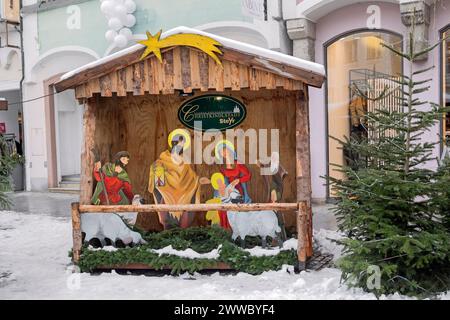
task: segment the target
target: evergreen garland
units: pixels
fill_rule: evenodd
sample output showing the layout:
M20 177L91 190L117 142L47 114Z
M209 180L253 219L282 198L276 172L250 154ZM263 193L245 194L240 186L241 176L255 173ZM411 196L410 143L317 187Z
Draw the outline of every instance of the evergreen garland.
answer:
M280 270L283 265L293 265L298 258L295 250L281 251L278 255L257 257L244 250L232 242L230 235L223 228L214 227L180 229L178 228L144 235L147 244L129 248L122 248L115 251L90 250L84 245L78 266L82 272L90 272L101 266L114 266L135 263L147 264L158 270L169 266L172 274L179 274L185 272L193 273L200 270L214 267L219 262L226 263L234 270L256 275L271 270ZM199 253L207 253L222 245L218 259L191 259L169 254L160 254L150 251L150 249L160 249L170 245L177 250L184 250L190 248Z

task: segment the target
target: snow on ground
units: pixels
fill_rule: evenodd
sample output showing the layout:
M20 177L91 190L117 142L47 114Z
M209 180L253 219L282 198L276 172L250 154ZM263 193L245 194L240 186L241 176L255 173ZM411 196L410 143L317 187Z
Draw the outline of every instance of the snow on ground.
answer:
M298 275L294 274L292 266L286 266L280 271L271 271L258 276L253 276L243 273L235 275L222 275L218 273L207 275L196 274L192 276L186 274L178 277L168 276L120 275L114 272L97 275L71 273L73 267L67 254L71 246L71 225L68 217L54 217L47 215L27 214L9 211L0 211L0 299L375 299L374 295L366 293L359 289L352 289L340 284L340 273L338 269L330 268L315 272L303 272ZM334 254L339 248L325 238L338 237L335 232L323 230L316 231L316 237L324 250L331 250ZM405 299L401 296L394 295L384 298L395 299Z
M212 250L212 251L205 253L199 253L190 248L183 250L177 250L172 247L172 245L170 245L160 249L149 249L152 251L159 254L160 256L164 254L166 254L173 255L190 259L215 259L219 258L222 245L219 245L218 248Z

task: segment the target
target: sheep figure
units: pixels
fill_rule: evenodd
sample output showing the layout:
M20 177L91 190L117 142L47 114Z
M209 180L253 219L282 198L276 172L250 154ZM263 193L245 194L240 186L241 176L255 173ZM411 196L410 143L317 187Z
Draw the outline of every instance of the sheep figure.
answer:
M134 226L136 223L138 212L125 212L118 214L123 218L124 218L127 224L130 225ZM132 205L136 205L139 206L143 204L143 200L141 196L137 194L133 196Z
M262 239L262 247L267 247L266 237L269 236L276 239L280 247L282 246L282 241L280 235L281 229L278 223L278 219L275 212L271 210L266 210L262 211L240 212L228 211L227 216L232 229L232 239L235 240L240 237L241 246L245 248L245 236L260 236ZM227 197L222 197L222 203L235 203L241 196L237 190L233 188Z
M82 215L81 216L81 227L82 231L85 235L84 240L88 242L94 239L98 239L102 247L103 246L107 245L108 238L112 242L117 246L121 242L125 245L138 244L142 244L146 243L140 234L131 230L124 222L119 214L103 213L87 213Z

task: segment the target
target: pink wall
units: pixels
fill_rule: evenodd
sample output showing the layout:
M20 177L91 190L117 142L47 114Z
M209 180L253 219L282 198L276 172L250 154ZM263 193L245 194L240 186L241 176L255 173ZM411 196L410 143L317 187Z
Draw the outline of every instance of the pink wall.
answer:
M381 10L381 29L392 31L404 35L406 31L406 27L402 24L400 16L400 9L398 5L379 2L356 4L337 10L318 20L316 26L316 62L325 64L324 57L324 44L335 37L352 30L366 28L367 20L369 16L366 12L368 6L374 4L378 5ZM313 198L318 199L324 199L326 196L325 180L319 177L326 175L327 169L326 155L327 149L326 115L325 104L325 86L321 89L310 88L310 107L312 166ZM440 93L439 70L440 66L439 55L439 50L436 49L426 62L418 64L414 68L421 69L429 66L436 65L435 70L425 73L423 78L431 78L435 79L431 85L430 91L424 95L423 99L438 103ZM430 40L437 40L439 31L441 29L450 22L450 9L446 2L446 8L440 6L436 10L432 10L432 16L429 36ZM440 132L440 127L436 126L433 130L426 135L426 139L436 141L436 135ZM439 153L438 147L435 154Z

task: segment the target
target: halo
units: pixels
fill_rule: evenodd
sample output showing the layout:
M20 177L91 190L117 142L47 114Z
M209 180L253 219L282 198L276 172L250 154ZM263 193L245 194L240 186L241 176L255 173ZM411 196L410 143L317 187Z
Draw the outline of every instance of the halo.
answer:
M219 154L219 149L224 147L222 146L224 146L229 149L234 153L235 153L235 148L233 143L228 140L222 140L218 142L215 147L215 155L216 159L220 161L222 157L220 153Z
M191 141L190 135L189 134L187 130L183 129L175 129L169 134L168 139L168 144L171 149L172 147L172 142L174 137L178 135L182 135L185 140L185 143L183 147L183 150L185 150L189 148Z
M219 188L218 184L218 180L222 180L223 183L225 183L225 179L222 173L218 172L212 175L210 181L211 179L211 184L214 189L214 190L218 190Z

